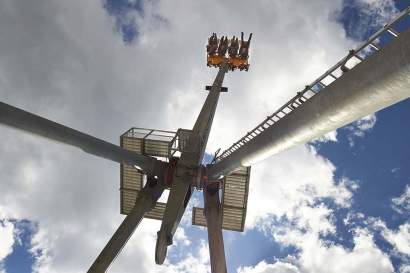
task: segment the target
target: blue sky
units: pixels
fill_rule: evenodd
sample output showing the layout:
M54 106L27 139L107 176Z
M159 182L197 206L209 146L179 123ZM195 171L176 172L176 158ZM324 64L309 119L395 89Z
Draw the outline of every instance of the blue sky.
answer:
M329 162L335 167L333 173L336 186L347 178L353 186L349 186L352 194L350 207L339 206L333 197L318 198L309 207L318 208L321 204L332 211L331 219L337 232L320 233L320 237L323 242L330 245L339 245L352 252L356 242L358 229L365 229L371 234L377 247L389 258L396 272L405 273L410 271L400 271L410 264L410 256L399 252L387 237L409 222L409 213L400 213L395 208L392 200L401 196L405 193L410 181L410 146L408 142L410 138L410 129L406 118L410 116L410 101L406 100L379 112L369 121L367 129L361 129L360 124L353 124L337 130L337 141L310 142L319 157ZM298 264L295 260L302 256L303 249L300 245L287 243L273 236L275 230L294 225L295 220L273 214L261 219L265 224L259 222L244 233L224 232L225 248L229 272L236 272L239 267L254 268L263 261L272 265L279 261L291 264ZM106 0L101 3L100 7L107 16L113 35L124 47L124 51L134 48L144 47L147 34L153 28L167 28L168 22L161 14L161 10L156 10L159 1L116 1ZM351 45L358 44L380 28L385 15L376 12L370 13L366 4L373 1L344 0L338 12L331 21L342 26ZM4 218L0 224L9 221L14 225L16 239L12 251L2 262L6 273L20 272L18 273L32 272L32 267L38 257L42 256L42 248L33 248L33 236L39 232L38 223L25 219L10 219ZM202 242L207 240L206 230L184 222L183 227L186 237L190 242L186 244L181 243L171 249L168 258L170 264L178 264L190 253L198 255ZM394 1L395 9L402 10L409 5L409 1ZM410 18L398 26L399 30L410 27ZM156 23L141 24L150 15ZM252 118L248 129L260 120L257 116ZM87 65L72 66L88 73ZM197 202L202 202L201 193L195 193L194 197ZM123 110L119 107L112 112L121 117L127 113L117 114ZM230 100L233 92L229 86L230 92L222 100ZM179 88L170 88L170 92L179 94ZM58 104L58 99L52 100L51 96L46 99ZM85 105L82 113L90 114ZM64 113L54 118L65 118ZM391 6L387 6L387 12L392 12ZM89 120L99 120L97 115ZM220 103L219 107L226 107L225 103ZM116 73L114 68L108 73ZM75 103L77 99L67 99ZM176 103L181 109L185 106ZM156 77L164 76L159 72ZM52 75L60 80L59 75ZM148 49L146 55L152 54ZM145 81L140 78L134 81ZM128 95L120 93L121 97ZM202 81L199 86L206 84ZM103 97L108 94L99 94ZM350 219L347 225L346 218Z

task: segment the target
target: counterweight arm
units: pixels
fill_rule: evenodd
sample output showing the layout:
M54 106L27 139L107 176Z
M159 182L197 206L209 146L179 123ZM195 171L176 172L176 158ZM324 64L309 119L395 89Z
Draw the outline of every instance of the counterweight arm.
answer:
M141 168L148 174L159 176L160 171L154 169L158 168L162 168L160 163L154 158L137 154L110 143L81 132L44 118L4 103L0 102L0 123L5 125L31 133L62 143L77 147L90 154L117 162L131 165L135 165Z
M410 97L410 29L402 33L378 52L369 57L326 87L318 93L268 128L263 128L260 133L246 141L246 143L215 163L209 166L208 173L209 178L214 179L228 174L241 166L248 166L296 145L302 144L354 121Z

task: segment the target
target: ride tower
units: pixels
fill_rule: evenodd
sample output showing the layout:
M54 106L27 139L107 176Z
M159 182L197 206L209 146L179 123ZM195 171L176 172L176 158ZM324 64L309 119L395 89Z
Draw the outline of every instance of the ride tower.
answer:
M204 208L194 208L192 215L192 224L207 226L212 273L225 273L226 269L222 229L243 231L246 214L249 187L250 165L299 144L305 143L356 120L401 101L410 98L410 28L403 29L398 27L410 14L410 6L358 47L299 92L287 102L219 155L215 154L213 162L203 167L202 162L220 93L226 91L222 84L226 71L249 70L248 56L251 36L244 42L242 33L241 39L222 37L218 39L215 33L208 39L207 54L207 65L220 69L212 85L205 88L210 91L192 129L179 129L175 132L136 128L131 128L120 137L121 142L119 146L7 104L0 101L0 124L18 129L81 149L87 153L122 164L120 174L121 213L127 216L87 272L105 272L124 246L144 217L163 221L158 234L154 259L159 265L165 260L168 246L172 244L173 236L194 190L204 190ZM166 203L157 202L165 189L171 191Z
M151 168L159 170L155 175L146 172L144 168L136 168L135 164L122 163L120 177L120 210L122 214L127 215L123 222L91 267L89 272L104 272L109 266L143 218L148 218L162 221L160 230L158 231L155 252L155 260L157 264L162 264L166 257L168 246L173 245L173 237L190 200L193 190L203 190L204 198L204 208L194 208L192 221L194 225L206 226L208 230L209 247L212 273L226 273L226 265L222 229L238 231L243 231L246 212L250 167L241 168L221 179L207 179L207 167L202 165L204 155L219 98L220 92L227 92L227 88L222 86L225 75L228 71L243 70L247 71L249 67L249 49L252 33L246 42L241 34L241 41L235 36L230 40L224 35L219 40L214 32L208 40L207 51L207 66L218 68L218 72L212 85L204 87L209 92L195 123L192 129L179 129L175 132L161 130L141 128L131 128L120 137L121 148L139 155L158 159L155 165L162 165ZM166 203L157 201L165 189L170 191ZM222 204L219 196L219 190L222 190Z

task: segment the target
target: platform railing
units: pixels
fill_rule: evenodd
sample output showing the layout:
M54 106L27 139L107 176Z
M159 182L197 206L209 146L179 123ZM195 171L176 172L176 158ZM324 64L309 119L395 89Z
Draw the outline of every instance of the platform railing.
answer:
M347 73L354 68L354 67L385 46L389 42L380 43L380 38L387 33L393 40L399 36L400 32L395 29L393 25L401 21L405 16L410 15L410 6L409 6L390 22L370 37L367 41L357 48L349 51L348 55L342 59L314 81L299 92L275 112L269 116L239 140L231 145L231 146L216 157L216 161L219 161L228 156L243 146L248 142L300 106L318 93L325 89L326 87L345 73Z

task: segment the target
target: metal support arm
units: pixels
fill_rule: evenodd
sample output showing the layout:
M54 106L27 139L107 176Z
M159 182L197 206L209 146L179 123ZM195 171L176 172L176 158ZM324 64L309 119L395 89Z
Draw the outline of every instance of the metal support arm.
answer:
M232 153L209 167L208 176L212 179L228 174L241 166L248 166L296 145L304 143L343 126L365 116L373 113L410 97L410 28L382 49L365 60L343 75L293 111L268 128L262 130L262 132Z
M225 74L228 71L229 67L227 60L224 60L213 83L213 84L203 106L197 119L192 130L199 138L200 142L198 143L193 139L189 141L187 145L188 149L194 150L195 148L199 149L199 153L195 154L187 154L181 156L181 163L186 164L201 165L208 139L211 129L221 90Z
M4 103L0 102L0 123L8 126L28 132L62 143L77 147L90 154L108 159L116 162L136 165L142 169L148 174L160 175L153 169L159 167L155 158L137 154L110 143L73 129L20 109Z
M226 59L223 63L220 68L199 115L191 132L193 132L189 138L178 162L177 172L174 175L174 180L169 194L162 224L158 236L155 258L157 264L162 264L165 259L168 245L172 244L172 239L188 203L191 195L191 185L193 177L185 172L187 169L196 168L201 165L217 105L224 77L229 67Z
M125 245L141 221L145 213L151 210L155 205L165 188L162 184L158 183L154 185L148 182L143 189L138 195L133 209L126 217L114 234L88 271L88 273L101 273L106 271Z
M222 207L220 203L219 194L219 187L218 183L212 183L216 185L209 185L203 190L204 195L205 209L204 208L207 227L209 248L211 267L211 273L225 273L227 272L225 256L222 229Z

